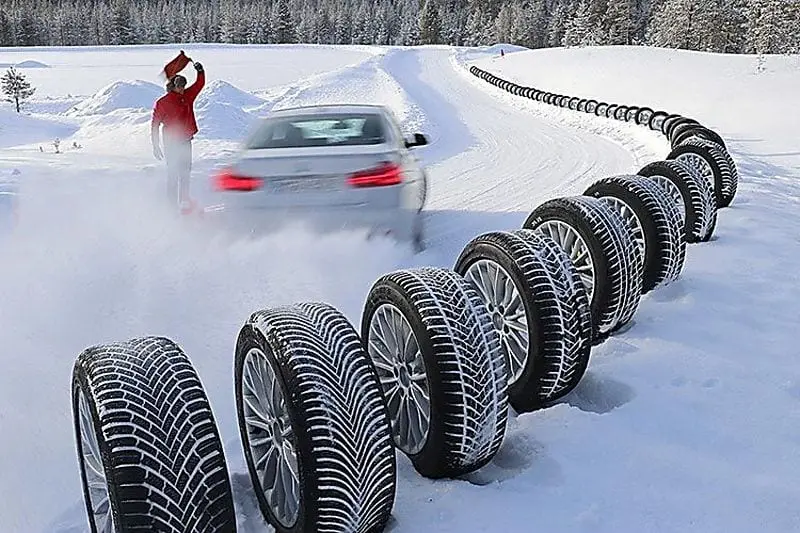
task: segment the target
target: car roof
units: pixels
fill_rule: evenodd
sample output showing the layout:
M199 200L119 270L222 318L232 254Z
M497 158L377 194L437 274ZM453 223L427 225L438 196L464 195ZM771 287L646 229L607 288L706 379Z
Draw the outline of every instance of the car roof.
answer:
M388 115L386 106L378 104L345 104L318 104L285 108L277 110L272 110L267 117L308 115L327 114L338 114L359 113Z

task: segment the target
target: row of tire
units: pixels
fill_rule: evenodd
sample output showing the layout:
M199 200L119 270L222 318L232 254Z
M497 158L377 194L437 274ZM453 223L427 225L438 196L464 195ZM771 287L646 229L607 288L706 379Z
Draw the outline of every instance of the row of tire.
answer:
M681 154L697 154L700 158L707 153L711 155L710 167L714 168L716 200L719 208L727 207L735 196L738 184L738 175L723 138L715 131L703 125L694 119L677 114L642 106L619 104L543 91L533 87L520 85L503 79L474 65L469 68L469 72L475 76L514 95L563 108L607 118L641 125L662 133L669 139L673 151L666 159Z
M255 311L241 328L233 352L234 393L240 439L252 486L263 518L279 532L378 532L386 528L393 508L397 482L396 452L406 455L420 475L431 478L459 477L483 467L494 457L504 440L509 407L523 413L552 406L578 385L587 368L592 347L630 324L642 295L681 276L687 243L708 242L715 229L719 194L733 194L724 176L737 177L732 160L717 157L723 146L698 136L686 139L664 160L649 164L634 175L613 176L595 182L581 195L549 200L532 211L521 228L480 234L466 245L451 269L427 267L395 271L378 278L370 289L357 326L327 303L309 302ZM168 337L146 337L91 347L78 356L73 370L72 401L79 466L91 531L226 532L237 530L230 478L219 432L199 376L186 354ZM692 152L675 151L682 146L696 147Z

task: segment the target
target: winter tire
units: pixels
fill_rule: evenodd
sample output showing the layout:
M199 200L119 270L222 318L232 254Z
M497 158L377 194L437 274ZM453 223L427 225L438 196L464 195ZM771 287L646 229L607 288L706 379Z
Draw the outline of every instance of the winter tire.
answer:
M603 179L592 184L584 194L606 201L622 218L631 230L644 260L642 294L646 293L660 285L670 283L678 278L684 266L686 245L683 233L683 218L680 208L662 187L648 178L637 175L622 175Z
M378 378L354 328L340 312L325 303L300 303L253 313L241 330L237 340L234 369L237 414L246 463L262 514L278 533L330 531L381 532L389 519L395 498L396 470L389 421Z
M671 123L667 133L668 139L674 148L675 142L675 137L680 133L690 128L701 126L696 120L692 119L684 119L677 119Z
M722 158L725 163L719 165L722 172L722 198L717 200L718 208L724 208L729 206L736 194L738 187L738 171L735 162L728 151L722 146L712 141L700 138L689 138L682 145L694 145L707 147L712 154Z
M686 140L693 137L696 137L714 142L727 151L724 141L721 136L714 131L706 127L699 125L695 125L681 130L680 133L676 133L672 143L673 148L681 144Z
M626 122L635 123L637 122L637 118L640 108L636 107L636 106L628 107L624 119Z
M719 208L728 206L734 197L738 183L738 178L735 167L731 167L732 160L725 150L715 143L702 139L690 138L670 152L666 159L679 160L707 179L714 189L716 203Z
M107 533L136 531L177 532L236 532L236 524L231 487L220 436L203 387L189 359L175 343L163 337L142 337L123 342L90 347L79 355L74 365L72 379L72 405L77 452L85 502L92 533Z
M576 110L579 102L580 102L580 98L576 97L573 97L569 99L568 105L569 109L574 110Z
M636 114L635 121L638 125L647 125L649 128L651 116L655 113L651 108L647 107L643 107L638 110Z
M622 218L603 201L587 196L576 196L550 200L536 208L525 221L523 228L535 230L555 240L569 255L580 275L588 293L593 326L593 343L597 344L629 322L637 308L641 295L643 259L631 232Z
M469 242L458 258L455 269L477 288L500 334L508 368L509 401L517 412L532 411L564 396L576 386L587 368L591 347L591 319L587 293L578 273L565 251L554 240L529 230L486 233Z
M378 372L391 419L395 446L409 457L416 470L423 476L431 478L456 477L473 471L485 465L493 458L502 442L507 420L507 369L501 341L487 308L475 287L454 271L429 267L402 270L384 275L375 282L367 298L362 316L362 339Z
M711 237L716 224L717 214L717 208L713 190L706 179L692 171L689 167L678 161L667 160L653 162L642 168L637 174L650 178L662 187L674 201L684 215L684 236L687 243L707 242Z
M661 124L660 132L664 135L669 137L669 132L672 125L677 121L681 119L686 119L682 115L676 114L672 114L667 116Z
M616 109L614 113L614 117L613 118L617 120L622 121L626 120L627 113L628 109L627 106L621 105L616 108Z
M586 112L587 99L580 99L577 104L576 109L577 111L582 112Z
M591 114L595 114L598 103L596 100L588 100L585 106L585 112Z
M651 130L657 131L661 131L662 122L670 115L663 111L656 111L652 113L648 122L648 125Z
M602 117L606 117L609 106L610 105L604 102L599 102L595 110L595 114L598 116Z
M606 110L605 112L605 116L606 118L615 119L616 110L620 107L619 106L618 104L610 104Z

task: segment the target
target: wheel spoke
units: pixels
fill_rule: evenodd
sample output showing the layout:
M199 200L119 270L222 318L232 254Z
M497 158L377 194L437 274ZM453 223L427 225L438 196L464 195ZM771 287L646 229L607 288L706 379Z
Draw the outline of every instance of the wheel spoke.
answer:
M489 259L479 259L470 265L465 276L474 281L492 316L493 322L497 330L503 334L509 328L511 323L522 323L527 330L527 317L520 293L516 286L512 277L499 263ZM509 384L513 384L522 374L527 364L529 347L526 337L524 342L510 344L506 342L502 344L509 364Z
M601 199L613 208L621 217L631 232L633 238L639 247L644 258L647 253L646 246L646 242L644 236L644 231L638 218L635 213L628 204L617 198L608 196Z
M92 511L92 520L98 533L114 533L115 529L109 497L108 487L99 444L94 428L93 419L88 401L82 389L78 390L78 414L79 432L81 443L82 466L86 476L86 482L89 494L89 506Z
M398 308L390 304L382 304L374 313L370 321L367 343L369 354L378 370L379 379L387 401L395 444L404 452L413 454L421 450L427 437L429 426L430 406L424 361L416 338L409 322Z
M285 527L291 527L297 520L300 504L299 487L295 487L299 478L299 467L293 432L285 396L277 375L270 364L265 353L259 349L253 347L245 356L242 375L245 422L248 432L247 445L255 467L261 487L273 515Z
M592 301L594 294L594 278L595 274L593 260L589 249L586 243L577 230L568 224L560 220L553 219L544 222L534 229L540 233L551 238L559 244L569 256L580 276L583 283L586 288L590 302Z

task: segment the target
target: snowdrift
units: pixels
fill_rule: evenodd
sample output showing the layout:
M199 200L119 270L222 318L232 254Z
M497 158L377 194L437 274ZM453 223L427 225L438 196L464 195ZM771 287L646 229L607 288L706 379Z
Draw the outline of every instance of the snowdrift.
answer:
M23 68L31 69L34 68L51 68L50 65L38 61L32 60L25 60L18 63L0 63L0 68L6 68L13 67L18 69Z
M161 97L165 92L164 88L156 84L140 80L133 81L120 81L109 84L68 111L66 116L83 116L105 114L121 109L152 109L157 99Z
M228 103L207 103L206 105L196 108L196 118L200 132L197 135L196 139L215 139L233 141L241 141L250 130L258 118L254 115L245 111L241 107Z
M258 106L264 104L264 100L253 94L242 90L228 82L220 79L216 79L207 83L198 97L196 103L197 107L204 107L210 104L224 104L244 109Z
M270 109L280 109L289 107L330 103L360 103L385 105L390 108L404 128L413 129L423 118L421 111L408 97L397 81L384 70L383 66L395 52L390 51L385 54L338 72L306 80L294 90L286 94L276 103L269 106Z
M17 113L13 110L0 108L0 148L24 145L39 142L49 142L57 138L64 138L72 134L77 130L77 126L55 120L31 116L23 113Z

